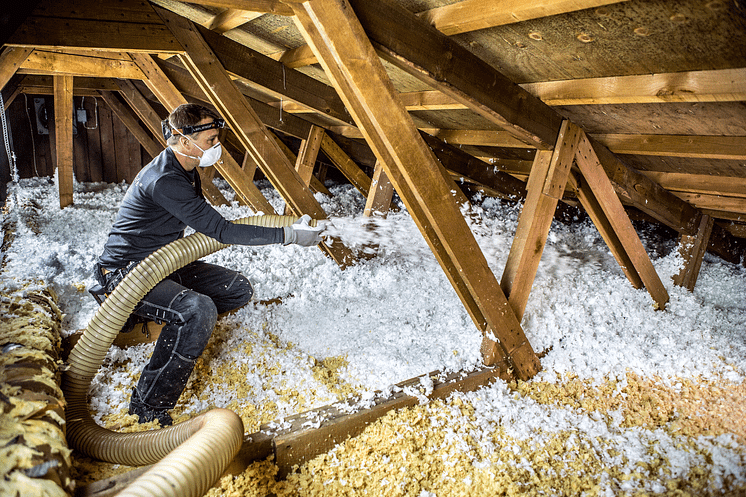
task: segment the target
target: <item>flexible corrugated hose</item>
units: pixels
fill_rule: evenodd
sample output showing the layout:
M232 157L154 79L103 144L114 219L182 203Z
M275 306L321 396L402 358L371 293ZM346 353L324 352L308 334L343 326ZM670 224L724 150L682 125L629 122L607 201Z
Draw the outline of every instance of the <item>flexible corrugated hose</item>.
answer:
M198 259L228 246L198 232L163 247L144 260L129 273L104 302L69 355L67 370L63 373L62 388L66 402L66 437L70 446L88 456L108 462L135 466L158 463L118 495L187 496L201 496L212 486L235 456L242 445L244 428L240 416L227 409L214 409L180 424L159 430L134 433L117 433L97 425L89 413L87 394L92 380L117 335L137 304L153 287L171 273ZM291 216L265 215L238 219L235 223L269 227L290 226L298 218Z

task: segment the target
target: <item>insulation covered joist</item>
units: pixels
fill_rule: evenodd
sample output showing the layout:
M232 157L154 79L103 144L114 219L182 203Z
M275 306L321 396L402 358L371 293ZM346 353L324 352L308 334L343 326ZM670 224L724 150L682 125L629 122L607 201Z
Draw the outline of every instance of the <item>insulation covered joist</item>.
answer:
M64 399L59 384L61 313L56 304L56 296L48 290L30 286L0 298L0 406L0 494L11 496L65 496L71 494L74 485L70 475L71 460L65 437Z

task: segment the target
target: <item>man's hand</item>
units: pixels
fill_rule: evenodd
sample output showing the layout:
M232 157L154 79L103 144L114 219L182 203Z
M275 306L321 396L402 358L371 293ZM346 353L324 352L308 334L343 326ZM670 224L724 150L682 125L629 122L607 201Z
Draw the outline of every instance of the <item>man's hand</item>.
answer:
M283 245L295 244L306 247L317 245L321 240L321 235L325 230L327 226L326 221L318 221L316 227L310 226L311 217L306 214L301 217L292 225L288 227L284 227L284 241Z

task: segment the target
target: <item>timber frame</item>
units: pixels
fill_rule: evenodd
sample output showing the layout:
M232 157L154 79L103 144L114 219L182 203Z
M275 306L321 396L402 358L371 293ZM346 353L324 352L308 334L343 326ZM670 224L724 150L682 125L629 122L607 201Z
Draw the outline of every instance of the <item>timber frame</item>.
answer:
M629 218L631 213L678 231L684 266L674 283L692 290L704 255L708 250L731 262L742 263L746 223L746 18L743 5L727 2L616 0L514 2L422 0L427 9L413 13L399 0L204 0L200 6L174 0L41 0L11 20L0 54L0 81L6 109L20 93L52 95L57 113L54 129L61 209L73 202L73 155L71 114L74 95L100 97L151 157L164 146L159 123L171 109L189 100L213 106L231 126L220 138L227 150L219 163L205 171L206 180L220 174L242 203L267 214L273 210L252 180L259 170L283 197L287 214L327 217L313 193L327 193L318 164L321 153L366 199L365 215L386 215L395 191L405 205L482 336L484 364L504 366L503 374L526 380L542 367L520 324L555 213L564 205L579 206L593 221L633 287L647 289L656 308L663 309L669 297ZM467 192L474 191L524 203L509 257L500 279L495 276L463 217L469 214ZM340 242L320 247L342 267L355 263L357 255ZM207 199L216 204L227 202L211 181L203 181ZM667 45L662 34L674 35L705 55ZM296 153L282 137L301 141ZM717 129L716 118L722 113L726 122Z

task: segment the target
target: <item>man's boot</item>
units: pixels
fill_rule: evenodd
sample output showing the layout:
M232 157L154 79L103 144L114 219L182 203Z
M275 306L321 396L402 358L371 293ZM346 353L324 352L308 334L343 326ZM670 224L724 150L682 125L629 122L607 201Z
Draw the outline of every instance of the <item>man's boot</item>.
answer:
M174 352L162 368L155 370L148 370L147 365L142 373L136 388L133 389L129 410L129 414L135 414L139 416L139 423L145 423L157 419L162 426L172 425L172 419L168 411L174 407L186 385L195 363L196 359L188 359Z

